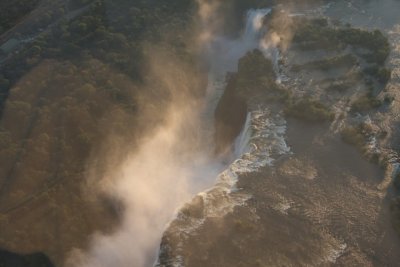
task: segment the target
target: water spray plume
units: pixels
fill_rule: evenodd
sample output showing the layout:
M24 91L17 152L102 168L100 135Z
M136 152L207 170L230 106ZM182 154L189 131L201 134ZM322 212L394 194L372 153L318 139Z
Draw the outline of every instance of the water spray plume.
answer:
M202 110L203 106L190 94L193 81L197 81L195 74L190 72L186 66L167 53L161 52L155 48L149 59L153 77L151 86L159 86L165 89L169 99L161 126L141 142L141 146L116 169L111 171L112 175L106 181L106 192L122 202L124 209L122 221L117 231L110 235L97 234L93 238L87 253L77 250L73 251L66 266L93 267L127 266L144 267L151 266L157 258L157 251L163 233L181 207L195 195L212 187L225 164L212 157L213 146L209 139L204 137L210 136L211 120L202 117L207 111ZM257 11L250 11L245 32L241 40L218 39L221 45L230 49L227 56L221 55L217 58L219 62L213 62L224 76L228 70L236 68L238 59L248 51L259 47L264 16L269 13L269 8ZM219 193L226 194L234 185L237 178L237 170L241 165L236 164L221 174L216 183L223 187L217 187L216 194L200 193L205 198L218 198ZM214 2L199 0L199 15L204 25L213 25L217 6ZM233 207L247 199L235 200L226 197L215 210L220 214L231 211ZM249 144L250 113L247 125L237 145L241 155ZM150 110L143 115L144 120L153 114ZM205 32L211 36L215 33L205 28ZM209 54L217 52L209 45ZM209 206L209 214L213 214L213 207ZM212 105L204 105L212 110ZM223 209L222 213L218 211L219 207ZM212 116L213 112L207 112ZM212 80L208 83L213 84Z

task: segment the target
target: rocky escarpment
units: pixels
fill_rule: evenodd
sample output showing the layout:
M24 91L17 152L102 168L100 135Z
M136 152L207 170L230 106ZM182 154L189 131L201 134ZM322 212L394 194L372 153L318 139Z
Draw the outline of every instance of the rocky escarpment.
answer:
M216 149L217 153L223 153L233 147L234 140L239 135L245 124L247 113L255 103L253 101L259 97L266 98L265 92L270 92L269 97L281 97L284 91L279 91L279 89L275 83L275 75L271 61L263 56L261 50L254 50L248 54L239 61L237 73L230 73L227 78L228 82L225 90L219 102L215 112L215 135Z
M247 114L247 103L241 98L237 94L236 89L237 83L237 79L236 75L231 75L228 79L227 85L225 90L219 102L215 112L215 131L216 153L221 154L231 147L235 139L239 134L245 122Z
M232 87L239 98L246 103L249 113L261 108L270 110L259 122L251 121L250 151L237 161L250 163L273 156L269 163L253 169L244 164L235 165L238 176L237 190L212 201L213 206L218 206L224 200L240 193L249 197L240 205L226 213L214 214L202 220L195 219L203 216L203 196L197 198L179 214L177 219L166 233L163 240L161 266L168 266L171 259L183 266L330 266L336 264L343 266L395 266L400 260L397 251L400 245L391 226L388 203L385 199L388 187L380 187L385 171L376 163L381 157L373 153L381 152L376 145L385 139L384 129L376 127L375 121L386 114L391 102L390 95L384 90L390 71L384 64L389 52L388 42L384 34L378 31L369 31L334 23L323 18L313 19L300 16L293 19L294 36L291 45L282 51L278 66L272 67L271 61L263 57L269 51L253 51L241 59ZM280 131L284 141L290 146L290 153L276 153L279 141L277 132L266 132L279 115L288 131ZM280 76L282 83L276 83L273 68ZM261 135L267 136L262 142L252 142ZM279 27L268 31L281 35ZM232 103L225 103L227 111ZM228 111L223 117L227 121Z

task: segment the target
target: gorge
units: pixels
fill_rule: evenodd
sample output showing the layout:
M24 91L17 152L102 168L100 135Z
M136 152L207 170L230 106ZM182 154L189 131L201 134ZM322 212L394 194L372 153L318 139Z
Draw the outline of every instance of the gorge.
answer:
M0 243L0 266L124 267L285 266L397 266L400 261L400 215L398 139L399 135L399 61L400 21L395 11L400 9L398 0L285 1L163 0L148 1L108 0L58 0L33 3L24 9L11 5L3 7L12 10L1 22L0 84L2 115L0 122Z

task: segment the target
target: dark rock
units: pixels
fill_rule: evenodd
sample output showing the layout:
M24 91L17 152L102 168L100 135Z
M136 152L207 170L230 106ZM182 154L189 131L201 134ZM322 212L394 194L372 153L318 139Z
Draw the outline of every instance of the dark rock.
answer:
M236 88L237 76L236 74L232 74L228 79L227 86L224 93L219 102L215 112L215 134L216 150L216 154L222 154L231 148L233 143L235 139L240 133L242 129L246 119L247 111L247 105L245 100L237 95L235 88Z

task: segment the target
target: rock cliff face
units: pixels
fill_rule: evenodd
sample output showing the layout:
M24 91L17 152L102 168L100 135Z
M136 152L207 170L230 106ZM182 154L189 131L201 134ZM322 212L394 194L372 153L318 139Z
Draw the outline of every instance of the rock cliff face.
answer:
M235 139L239 134L245 122L247 113L247 105L245 100L239 96L236 91L237 81L237 74L233 74L228 78L228 82L224 93L219 102L215 112L215 131L216 153L219 154L223 153L230 149Z
M394 252L400 245L391 225L387 197L389 183L385 182L385 172L377 163L385 165L385 147L380 145L390 137L377 122L388 114L398 98L387 90L391 71L385 63L390 51L386 35L379 31L369 31L342 24L314 15L301 14L289 17L293 22L293 34L289 47L281 50L273 69L270 61L258 51L250 52L240 60L237 74L230 75L225 92L216 111L216 140L220 152L230 147L243 126L243 112L239 103L250 113L250 132L249 145L242 157L235 161L235 170L238 175L238 181L234 191L226 191L217 198L212 198L213 208L229 199L245 195L247 199L226 213L214 213L203 217L205 200L210 199L208 191L196 197L191 204L183 209L164 236L161 249L161 266L172 266L168 263L173 260L183 266L332 266L391 266L399 263L399 254ZM267 23L269 33L283 34L278 26ZM267 164L263 164L268 157L272 158ZM289 149L282 149L288 143ZM258 163L255 169L251 163ZM277 80L273 70L279 75Z
M264 57L261 51L256 49L250 52L241 59L238 64L238 69L237 73L230 73L227 77L227 86L219 102L215 112L215 132L216 150L217 154L228 152L233 145L235 139L240 133L245 124L248 108L260 99L269 100L278 100L282 98L283 91L279 88L275 82L276 77L271 60Z
M3 250L0 250L0 266L3 267L54 267L54 266L50 261L46 255L42 253L35 253L27 255L21 255L7 251Z

